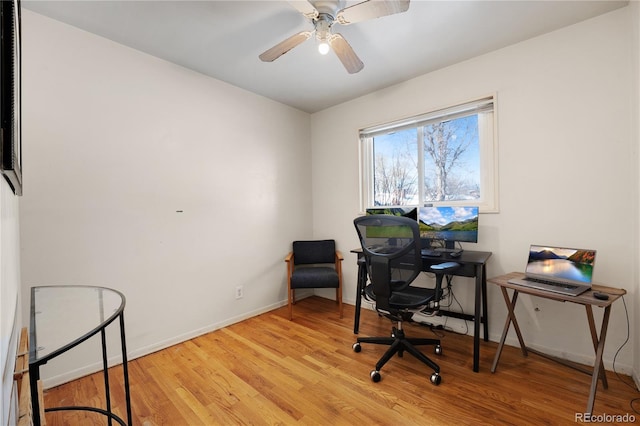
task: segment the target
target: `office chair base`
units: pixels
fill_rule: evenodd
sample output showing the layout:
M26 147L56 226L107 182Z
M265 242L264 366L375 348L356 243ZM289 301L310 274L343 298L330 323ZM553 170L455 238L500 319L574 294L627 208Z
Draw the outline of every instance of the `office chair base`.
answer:
M406 338L403 330L394 328L392 333L392 337L368 337L358 338L356 343L352 346L354 352L358 353L362 351L361 343L367 343L389 345L389 348L375 366L375 370L370 371L370 376L373 382L378 382L381 380L380 369L396 354L401 358L406 350L419 360L433 369L434 373L430 377L430 381L435 385L439 385L442 379L439 373L440 369L438 365L417 349L415 345L435 345L434 351L438 355L442 355L442 347L438 339L418 338Z

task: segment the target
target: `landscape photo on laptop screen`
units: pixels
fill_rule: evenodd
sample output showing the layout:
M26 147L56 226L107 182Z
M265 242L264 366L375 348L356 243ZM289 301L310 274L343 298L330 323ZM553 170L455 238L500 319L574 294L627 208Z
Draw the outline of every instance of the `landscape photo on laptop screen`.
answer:
M532 274L538 276L559 278L579 282L590 283L592 279L596 250L590 250L550 247L531 245L526 270L527 274Z

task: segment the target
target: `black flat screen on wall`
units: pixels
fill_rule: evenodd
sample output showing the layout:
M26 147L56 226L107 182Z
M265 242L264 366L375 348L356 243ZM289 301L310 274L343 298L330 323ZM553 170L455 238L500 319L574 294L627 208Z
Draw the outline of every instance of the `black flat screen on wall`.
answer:
M0 1L0 133L0 156L2 173L16 195L22 195L22 157L21 134L21 35L20 0Z

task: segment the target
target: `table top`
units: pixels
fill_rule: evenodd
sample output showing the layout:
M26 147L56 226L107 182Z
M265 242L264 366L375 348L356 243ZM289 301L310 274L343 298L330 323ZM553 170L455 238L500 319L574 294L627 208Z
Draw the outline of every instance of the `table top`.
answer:
M507 274L487 279L487 281L502 287L516 290L520 293L532 295L565 302L570 302L585 305L591 305L603 307L609 306L619 298L626 294L626 290L607 286L599 284L593 284L592 289L577 296L571 296L509 283L508 280L516 278L523 278L525 273L517 272L512 272ZM609 300L602 300L598 299L593 296L594 291L609 294Z
M489 258L492 254L492 252L477 251L464 249L459 257L455 257L451 256L448 252L442 252L442 256L422 256L422 258L426 260L443 261L451 261L463 263L478 264L485 264ZM363 248L360 247L350 250L351 253L360 254L362 253L362 249Z
M44 364L48 360L83 342L111 323L115 318L123 312L125 304L125 298L123 294L115 290L103 287L83 286L42 286L31 288L30 339L29 364Z

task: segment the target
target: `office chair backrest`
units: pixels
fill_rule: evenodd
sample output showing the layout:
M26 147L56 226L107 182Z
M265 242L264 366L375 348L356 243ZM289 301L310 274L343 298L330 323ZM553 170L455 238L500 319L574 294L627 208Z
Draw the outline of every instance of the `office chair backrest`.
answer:
M294 265L307 264L335 263L336 252L334 240L318 240L314 241L293 241L292 248L294 255Z
M403 217L388 215L372 215L355 218L354 222L361 244L368 271L376 298L376 308L389 310L389 304L388 300L392 292L401 290L408 286L422 271L421 246L418 224L416 220Z

